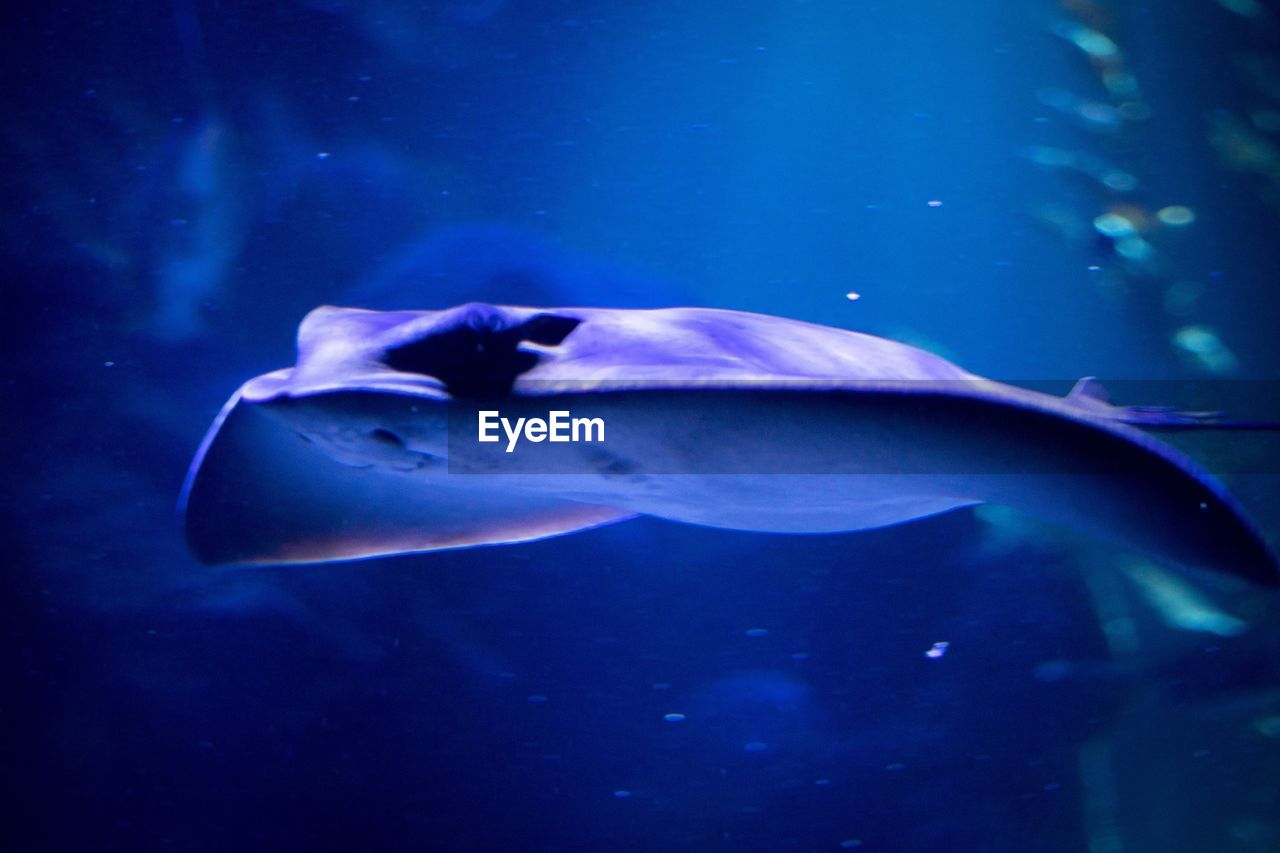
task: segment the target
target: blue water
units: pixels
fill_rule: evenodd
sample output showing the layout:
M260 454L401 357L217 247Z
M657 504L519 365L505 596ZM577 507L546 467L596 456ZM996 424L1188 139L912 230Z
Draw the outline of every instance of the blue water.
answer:
M316 304L435 309L473 300L544 305L713 306L784 315L906 340L1000 379L1069 382L1082 375L1220 383L1279 378L1280 38L1275 10L1248 2L764 2L300 2L174 2L18 4L5 29L4 309L0 317L0 440L5 448L2 751L11 850L706 850L1259 851L1280 849L1280 617L1274 594L1153 567L1204 601L1161 604L1136 556L998 510L965 510L898 528L836 536L785 537L702 529L646 519L540 543L321 566L209 570L188 556L173 508L190 458L220 405L243 379L292 363L295 325ZM1276 477L1231 480L1274 543L1280 526Z

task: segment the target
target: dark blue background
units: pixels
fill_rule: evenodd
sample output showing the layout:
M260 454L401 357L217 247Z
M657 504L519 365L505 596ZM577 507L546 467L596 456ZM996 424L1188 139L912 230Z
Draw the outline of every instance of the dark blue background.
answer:
M15 849L100 850L356 849L735 850L1082 850L1117 838L1125 850L1265 850L1279 844L1280 656L1274 600L1248 589L1209 590L1219 606L1256 626L1233 638L1167 627L1115 568L1133 557L1003 514L961 512L895 529L843 536L779 537L704 530L645 520L542 543L322 567L215 571L195 566L182 545L173 507L187 462L218 407L243 378L291 363L295 323L320 302L429 309L477 299L538 304L709 305L784 314L911 341L1002 379L1276 377L1278 124L1275 16L1244 17L1212 3L608 3L398 2L35 4L7 12L3 196L4 298L0 322L0 434L5 456L2 766ZM1103 27L1123 51L1151 118L1093 131L1036 98L1047 87L1113 102L1084 53L1049 30L1065 21ZM1150 231L1159 266L1127 264L1089 222L1113 205L1192 207L1195 224ZM1140 178L1127 195L1028 160L1034 146L1083 152ZM1214 372L1173 343L1186 326L1207 328L1234 353L1234 367ZM1238 483L1274 535L1274 486ZM1048 204L1084 229L1064 237L1035 217ZM1249 129L1249 157L1223 142L1223 127ZM1200 298L1173 311L1168 293L1182 281Z

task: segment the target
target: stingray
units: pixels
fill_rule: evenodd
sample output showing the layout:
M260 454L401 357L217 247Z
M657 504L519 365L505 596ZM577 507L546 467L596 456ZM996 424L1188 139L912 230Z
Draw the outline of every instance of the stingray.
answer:
M442 311L381 311L323 306L312 311L299 326L297 365L250 379L225 404L195 457L180 502L193 555L207 564L321 562L535 540L646 515L697 525L779 533L822 533L883 527L983 503L1001 504L1177 565L1228 573L1268 586L1280 581L1275 558L1252 521L1224 487L1189 458L1151 436L1143 427L1197 427L1197 413L1112 406L1097 381L1085 378L1064 398L978 377L935 355L888 339L777 317L714 309L542 309L473 303ZM588 415L604 424L602 441L489 443L479 441L479 413L499 413L511 423L556 411Z

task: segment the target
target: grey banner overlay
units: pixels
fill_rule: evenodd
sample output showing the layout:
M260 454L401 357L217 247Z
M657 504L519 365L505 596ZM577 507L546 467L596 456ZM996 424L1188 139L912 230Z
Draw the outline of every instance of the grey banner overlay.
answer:
M705 385L645 380L641 388L634 382L519 384L513 394L487 399L459 399L448 403L448 471L457 474L602 474L606 476L683 475L874 475L1143 474L1159 461L1134 446L1134 441L1166 444L1192 457L1201 467L1218 474L1280 474L1280 380L1114 380L1104 383L1109 399L1063 400L1074 381L1005 381L1001 384L1051 395L1057 400L1022 399L987 381L814 382L809 380L721 381ZM498 416L514 430L522 418L548 420L551 412L562 412L562 436L572 438L572 420L579 420L578 441L533 441L522 427L513 446ZM478 441L479 412L497 412L488 417L495 442ZM595 434L596 421L603 423L603 442ZM1115 422L1113 430L1090 425Z

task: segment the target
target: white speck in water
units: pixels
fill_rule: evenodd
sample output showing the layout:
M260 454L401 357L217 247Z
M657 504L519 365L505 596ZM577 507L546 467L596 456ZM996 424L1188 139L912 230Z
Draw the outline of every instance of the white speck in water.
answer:
M678 722L686 719L686 715L678 712L673 712L664 715L663 720L670 722Z
M613 791L613 796L621 799L629 798L631 796L631 792L623 789Z
M322 160L328 159L331 155L330 152L319 152L315 155L317 159Z
M115 362L113 361L106 361L102 364L106 367L113 367L115 366Z
M945 641L940 641L932 644L931 648L924 653L924 656L931 659L936 659L941 658L945 653L950 644Z
M937 208L942 206L942 200L929 200L927 203L929 207L933 208Z
M850 291L845 294L845 298L850 301L857 301L861 296L858 292Z

